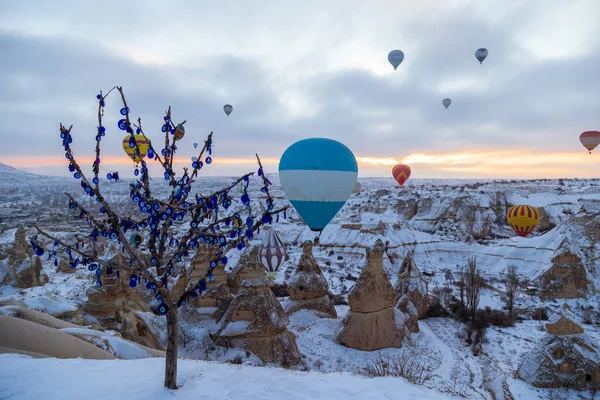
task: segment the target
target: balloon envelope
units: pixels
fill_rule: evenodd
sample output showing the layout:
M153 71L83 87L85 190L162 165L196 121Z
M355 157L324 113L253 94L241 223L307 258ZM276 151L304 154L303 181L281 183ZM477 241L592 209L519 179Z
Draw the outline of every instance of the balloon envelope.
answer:
M411 172L411 170L409 166L404 164L398 164L392 168L392 174L395 180L402 186L410 176Z
M447 110L448 108L451 104L451 102L452 102L450 98L444 98L442 101L442 103Z
M258 254L259 261L263 266L267 272L276 272L286 259L287 254L283 243L272 226L266 233L263 238Z
M488 54L488 50L485 48L480 48L476 50L475 55L475 56L479 62L480 60L480 64L485 60Z
M580 136L580 141L585 148L591 153L591 151L595 149L600 143L600 132L598 131L585 131L587 132L583 132Z
M149 146L148 142L144 136L140 134L133 135L135 142L131 139L132 135L127 134L123 140L122 143L123 148L126 153L135 163L139 163L147 154ZM139 156L135 155L136 148L135 143L139 148ZM133 145L133 147L129 146Z
M193 147L196 148L198 147L198 143L193 143Z
M358 166L355 158L351 150L343 144L335 140L323 138L311 138L298 141L290 146L281 157L279 168L279 174L280 182L285 193L294 207L312 231L322 231L325 227L342 207L352 192L357 180Z
M185 133L185 129L183 125L179 124L180 125L177 125L174 135L175 142L176 141L177 141L184 137Z
M388 60L390 63L394 68L395 71L397 68L402 62L404 58L404 53L400 50L392 50L388 55Z
M508 209L506 216L509 224L518 236L525 237L535 229L540 220L540 213L536 208L528 205L517 205Z
M233 107L231 105L227 104L223 107L225 113L228 117L231 113L233 109Z

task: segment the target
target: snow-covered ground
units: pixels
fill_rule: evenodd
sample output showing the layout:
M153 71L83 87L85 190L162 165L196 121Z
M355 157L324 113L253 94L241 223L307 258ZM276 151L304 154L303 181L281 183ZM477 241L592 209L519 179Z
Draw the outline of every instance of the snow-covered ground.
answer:
M170 399L247 400L284 400L305 399L310 400L351 399L387 399L444 400L452 397L418 386L412 385L399 378L368 378L346 373L328 373L289 371L277 368L243 366L191 360L180 360L178 367L178 384L183 387L175 391L163 388L164 360L160 359L125 360L33 359L26 356L10 354L0 354L0 398L16 400L42 399L51 400L79 399L94 400Z

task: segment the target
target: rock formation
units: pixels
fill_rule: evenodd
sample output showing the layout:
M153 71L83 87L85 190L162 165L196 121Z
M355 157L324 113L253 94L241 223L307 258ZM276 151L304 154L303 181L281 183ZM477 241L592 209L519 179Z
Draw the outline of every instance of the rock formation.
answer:
M419 332L418 313L416 308L409 299L407 295L403 295L397 303L396 308L403 314L403 322L406 328L409 333L415 333Z
M109 260L115 270L109 275L103 274L101 280L103 284L102 287L92 286L85 291L89 301L83 307L85 312L97 318L104 328L118 330L125 338L153 349L164 350L158 340L152 333L143 318L138 315L137 311L150 311L149 305L138 288L129 288L129 276L123 276L117 277L118 266L127 262L120 252Z
M565 238L555 253L551 261L552 265L539 279L539 285L541 289L540 296L544 299L571 298L581 298L585 297L588 287L588 283L586 275L586 270L584 266L584 257L580 250L567 238Z
M348 347L370 351L390 347L401 347L405 328L403 324L404 316L395 308L397 296L383 268L383 261L384 245L378 238L373 248L367 250L367 262L348 298L350 309L349 313L342 323L342 328L337 337L338 343Z
M21 288L27 288L44 285L48 282L48 276L42 272L42 268L41 259L34 255L27 241L25 228L20 227L15 230L14 236L14 240L6 250L0 254L0 284L11 284Z
M295 272L288 285L289 298L285 306L285 310L288 315L302 309L314 310L325 317L337 318L337 314L334 306L331 301L328 294L329 288L328 284L321 270L312 254L312 249L313 245L311 241L305 241L302 245L303 252Z
M211 314L214 319L220 320L231 302L233 297L227 282L227 275L224 265L220 264L213 270L214 281L207 281L207 290L202 295L197 297L193 300L191 305L194 305L201 314ZM195 258L192 264L191 281L195 282L202 278L205 278L208 270L210 266L210 262L216 258L216 253L221 250L216 246L208 246L204 244L198 250Z
M420 319L426 318L429 305L427 300L428 288L428 283L424 276L415 263L411 251L405 257L400 268L395 289L399 297L407 295L410 300L413 304L417 311L419 320Z
M246 252L240 262L244 261L244 265L238 269L237 277L246 276L240 282L238 291L226 312L219 322L219 328L210 336L217 345L229 347L239 347L253 352L265 363L273 362L286 366L296 365L300 362L301 356L296 343L295 335L287 329L289 320L278 300L269 288L264 269L257 259L258 248L254 247Z
M245 251L237 264L230 273L228 279L228 284L233 294L236 294L240 289L242 281L247 280L249 281L263 279L266 275L264 268L258 260L258 248Z
M546 325L547 334L524 358L518 369L518 374L520 378L536 387L551 388L565 387L582 390L600 386L600 348L591 337L585 333L581 325L566 303L554 314Z

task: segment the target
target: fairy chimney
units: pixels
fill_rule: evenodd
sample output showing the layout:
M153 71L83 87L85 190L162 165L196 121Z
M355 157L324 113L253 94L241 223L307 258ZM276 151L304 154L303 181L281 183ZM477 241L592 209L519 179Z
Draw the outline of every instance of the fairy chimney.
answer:
M301 358L294 334L288 330L289 320L281 305L269 287L263 268L257 257L258 248L254 247L241 259L240 263L244 262L245 278L241 280L237 293L218 324L218 329L210 336L216 344L222 346L243 348L254 353L265 363L278 363L284 366L290 366L298 364ZM262 270L262 276L257 272Z
M405 257L400 268L395 289L399 297L405 296L406 294L417 310L419 319L426 318L428 309L427 295L428 293L428 284L421 272L414 262L412 252L409 252Z
M218 264L212 271L213 280L206 280L207 288L205 292L193 300L195 308L200 314L211 315L214 319L219 320L224 314L232 300L233 296L227 282L228 277L223 264ZM199 248L192 263L191 282L196 282L203 278L205 279L210 268L210 263L217 258L217 253L222 250L215 246L209 246L203 243Z
M262 279L266 277L265 269L258 260L259 248L255 246L250 249L247 248L242 254L238 263L231 272L227 280L232 293L235 294L239 289L240 291L241 283L245 280L253 280Z
M405 327L402 322L404 319L399 310L395 308L397 296L383 268L383 261L384 245L378 238L373 248L367 250L367 262L348 298L350 309L349 313L343 321L341 330L337 337L338 343L348 347L369 351L390 347L401 347Z
M403 321L406 328L409 333L419 333L418 313L416 308L410 300L407 295L403 295L397 303L396 307L402 314L404 319Z
M328 284L321 270L312 254L312 249L313 245L311 241L305 241L302 245L303 253L300 259L294 275L290 281L288 290L289 294L289 298L284 308L288 315L302 309L315 310L318 314L326 317L337 318L337 314L335 308L330 299L328 293L329 289Z
M547 333L531 351L524 356L517 371L520 378L536 387L545 388L555 388L564 387L579 390L585 390L600 386L600 348L595 340L585 333L581 325L566 303L551 317L546 325Z

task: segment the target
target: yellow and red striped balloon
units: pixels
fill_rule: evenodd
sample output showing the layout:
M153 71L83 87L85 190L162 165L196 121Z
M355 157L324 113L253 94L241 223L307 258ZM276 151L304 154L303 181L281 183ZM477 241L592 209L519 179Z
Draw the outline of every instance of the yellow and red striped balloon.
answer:
M411 170L410 167L404 164L398 164L392 168L392 174L394 178L401 186L407 181L411 174Z
M133 135L135 139L135 142L131 140L131 135L127 134L123 140L122 143L123 148L126 153L136 164L141 162L147 154L149 146L148 142L144 136L140 134ZM139 150L139 156L135 154L136 152L136 147L135 145L136 143ZM130 147L130 142L131 144L134 147Z
M528 205L517 205L508 209L506 216L509 224L518 236L525 237L533 231L540 221L540 213L536 208Z
M595 149L600 143L600 132L598 131L584 131L580 136L580 141L582 144L589 152L591 155L591 151Z

